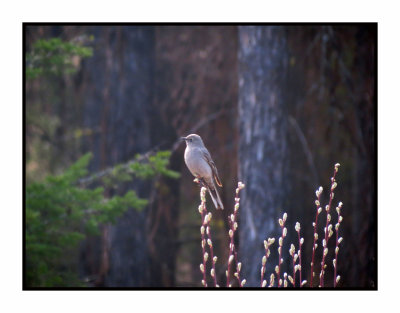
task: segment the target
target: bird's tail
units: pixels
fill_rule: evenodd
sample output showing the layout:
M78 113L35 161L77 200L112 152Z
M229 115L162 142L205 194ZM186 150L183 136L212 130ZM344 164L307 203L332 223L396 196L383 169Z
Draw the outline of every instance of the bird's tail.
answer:
M221 199L217 190L214 186L207 186L207 189L216 208L217 209L224 209L224 207L222 203Z

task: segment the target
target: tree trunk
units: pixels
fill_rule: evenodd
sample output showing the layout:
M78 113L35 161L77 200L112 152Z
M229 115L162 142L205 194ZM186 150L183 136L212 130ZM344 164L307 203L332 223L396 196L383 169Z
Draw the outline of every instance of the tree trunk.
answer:
M285 79L288 55L286 43L285 31L284 27L260 26L241 26L239 30L239 154L239 179L247 186L241 193L240 208L239 259L243 264L242 277L247 279L246 286L260 286L260 275L261 261L264 254L263 240L269 237L278 237L278 218L282 217L287 187L285 183L285 168L288 151L286 140L287 123L284 114L284 102ZM272 253L267 265L267 273L272 272L277 261L272 257L277 254ZM277 248L277 241L273 249Z
M96 171L132 159L136 154L148 151L151 147L151 95L153 74L154 29L147 26L133 26L117 27L106 26L87 28L88 33L94 35L94 55L84 62L81 74L78 93L83 96L83 126L92 130L93 134L85 145L86 149L92 151L94 156L91 170ZM97 239L88 240L85 253L94 251L92 256L81 256L86 260L100 260L91 265L86 264L86 274L94 277L96 286L140 287L148 285L150 273L149 264L149 254L147 240L147 216L148 212L147 208L140 212L134 209L128 210L114 225L103 225L101 243L96 243ZM118 192L123 193L130 189L135 190L140 197L149 199L152 185L148 182L134 181L126 183L119 183Z

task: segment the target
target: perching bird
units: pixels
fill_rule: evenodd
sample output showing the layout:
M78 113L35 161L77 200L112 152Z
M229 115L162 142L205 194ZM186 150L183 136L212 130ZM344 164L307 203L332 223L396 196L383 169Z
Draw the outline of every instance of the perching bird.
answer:
M200 136L196 134L191 134L186 137L180 138L186 142L186 147L184 155L184 159L187 166L190 171L207 189L211 197L214 204L217 209L224 209L223 205L217 190L215 183L222 188L222 184L218 175L218 172L209 152L205 146Z

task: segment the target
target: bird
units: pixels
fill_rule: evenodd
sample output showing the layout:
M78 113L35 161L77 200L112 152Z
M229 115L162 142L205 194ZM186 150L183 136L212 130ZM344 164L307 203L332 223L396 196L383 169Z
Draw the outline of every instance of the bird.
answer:
M222 188L222 184L215 164L213 161L209 152L205 146L201 137L196 134L191 134L185 137L180 138L186 142L186 147L184 157L185 162L189 170L204 187L206 187L217 210L218 209L224 209L222 202L216 187L216 184Z

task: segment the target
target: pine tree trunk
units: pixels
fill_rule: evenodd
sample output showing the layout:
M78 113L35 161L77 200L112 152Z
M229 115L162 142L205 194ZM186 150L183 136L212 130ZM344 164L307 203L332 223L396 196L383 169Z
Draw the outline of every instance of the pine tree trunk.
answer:
M239 167L239 178L247 187L241 192L240 208L239 259L243 264L241 276L247 280L246 286L260 286L260 273L262 257L265 253L262 241L269 237L277 237L279 229L278 218L282 216L286 188L285 183L285 167L288 150L286 139L287 124L284 109L285 76L286 72L288 55L285 37L285 31L284 27L260 26L241 26L239 30ZM276 253L272 253L268 262L267 273L271 273L277 261L272 256ZM277 240L273 248L277 248Z
M80 92L83 98L83 125L94 132L84 148L93 152L94 157L91 170L96 171L130 160L138 153L147 152L152 146L150 136L152 75L153 71L154 31L152 27L142 26L108 27L88 27L87 32L95 36L94 55L83 63ZM87 243L85 252L93 251L92 255L81 256L85 260L95 260L93 265L86 264L86 275L94 276L96 286L119 287L148 286L150 274L147 238L147 208L140 212L130 208L114 225L108 224L103 226L101 243L95 239ZM118 192L124 193L128 190L135 190L140 197L148 199L152 190L150 182L135 181L118 185Z

